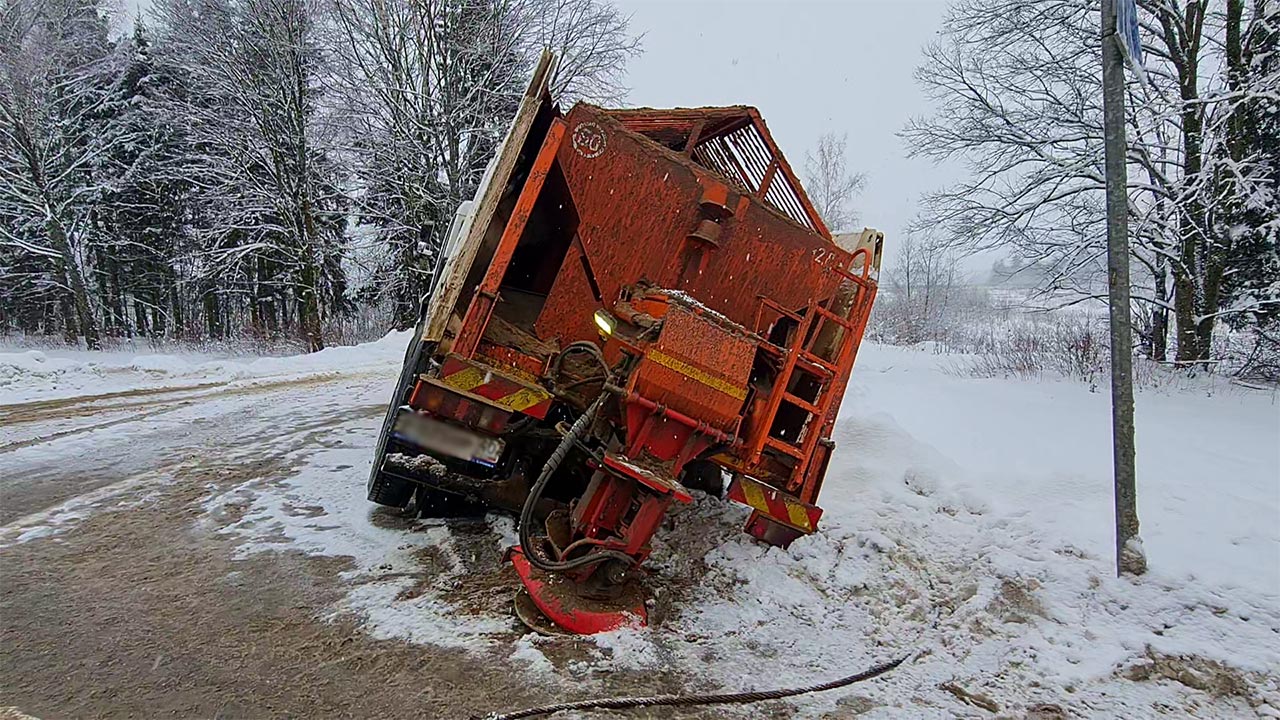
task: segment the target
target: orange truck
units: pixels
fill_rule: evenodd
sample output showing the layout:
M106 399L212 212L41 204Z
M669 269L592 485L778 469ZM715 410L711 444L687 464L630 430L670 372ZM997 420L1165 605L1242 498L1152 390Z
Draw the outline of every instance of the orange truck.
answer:
M367 490L369 501L434 516L456 516L496 510L519 514L519 544L507 552L523 584L516 596L517 614L534 629L595 633L646 620L643 568L654 534L671 504L691 501L691 488L747 506L746 533L780 547L816 530L822 513L818 500L834 446L830 437L876 292L883 235L870 230L837 245L754 107L609 110L580 102L564 113L545 90L552 57L539 64L510 130L472 202L463 205L450 231L443 266L409 349L377 446Z

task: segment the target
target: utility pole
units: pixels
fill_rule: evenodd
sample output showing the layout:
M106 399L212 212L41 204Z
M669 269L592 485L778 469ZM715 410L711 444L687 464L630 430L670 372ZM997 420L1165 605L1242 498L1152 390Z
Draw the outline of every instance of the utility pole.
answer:
M1124 55L1127 49L1131 59L1140 58L1136 26L1135 0L1102 0L1101 24L1108 257L1111 386L1116 560L1117 575L1145 573L1146 561L1139 537L1139 523L1136 507L1136 487L1132 361L1126 155ZM1124 23L1118 22L1120 12L1126 14Z

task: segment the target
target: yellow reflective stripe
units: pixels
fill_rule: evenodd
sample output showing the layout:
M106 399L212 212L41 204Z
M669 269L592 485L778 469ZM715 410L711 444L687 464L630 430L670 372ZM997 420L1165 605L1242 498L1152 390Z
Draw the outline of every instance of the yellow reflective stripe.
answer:
M783 522L789 521L791 525L805 532L812 532L813 528L805 505L780 494L777 499L786 507L787 515L786 521L775 516L766 496L764 487L742 477L739 482L746 504L754 509Z
M441 378L442 382L447 385L463 391L470 391L485 382L487 373L475 367L467 367L467 368Z
M528 388L523 388L513 393L503 397L495 402L517 411L522 411L538 404L549 398L549 394L544 393Z
M767 501L761 488L753 482L742 480L744 481L740 481L744 496L748 505L755 509L763 512L769 515L769 509Z
M523 387L507 395L496 399L485 398L486 401L507 409L517 411L523 411L548 399L552 396L547 392L532 388ZM475 367L469 367L440 378L440 382L452 388L466 392L471 392L494 379L493 374Z
M747 394L747 388L737 386L678 359L651 348L647 351L646 356L650 360L705 385L713 388L740 401L745 399Z
M806 509L802 506L788 501L786 504L789 518L792 524L807 531L812 529Z

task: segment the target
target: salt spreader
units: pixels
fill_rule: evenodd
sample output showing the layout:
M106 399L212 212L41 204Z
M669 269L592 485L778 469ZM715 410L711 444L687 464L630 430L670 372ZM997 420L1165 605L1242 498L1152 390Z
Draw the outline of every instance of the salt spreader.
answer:
M751 509L744 530L765 543L784 546L817 528L823 511L817 503L834 445L830 436L876 292L883 235L869 229L837 245L754 107L609 110L580 102L564 113L545 90L551 57L539 65L508 133L473 202L464 204L449 234L443 270L427 302L386 417L367 489L370 501L440 517L502 509L520 516L520 543L507 552L523 584L516 603L519 616L532 626L590 634L646 620L643 565L668 508L691 500L690 488L720 494Z

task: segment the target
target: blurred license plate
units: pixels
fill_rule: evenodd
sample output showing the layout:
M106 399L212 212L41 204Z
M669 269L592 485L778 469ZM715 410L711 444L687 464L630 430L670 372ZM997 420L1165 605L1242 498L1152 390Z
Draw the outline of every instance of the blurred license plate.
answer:
M406 440L427 450L460 459L477 462L492 466L496 463L505 444L502 440L484 435L421 415L408 408L400 408L393 432Z

